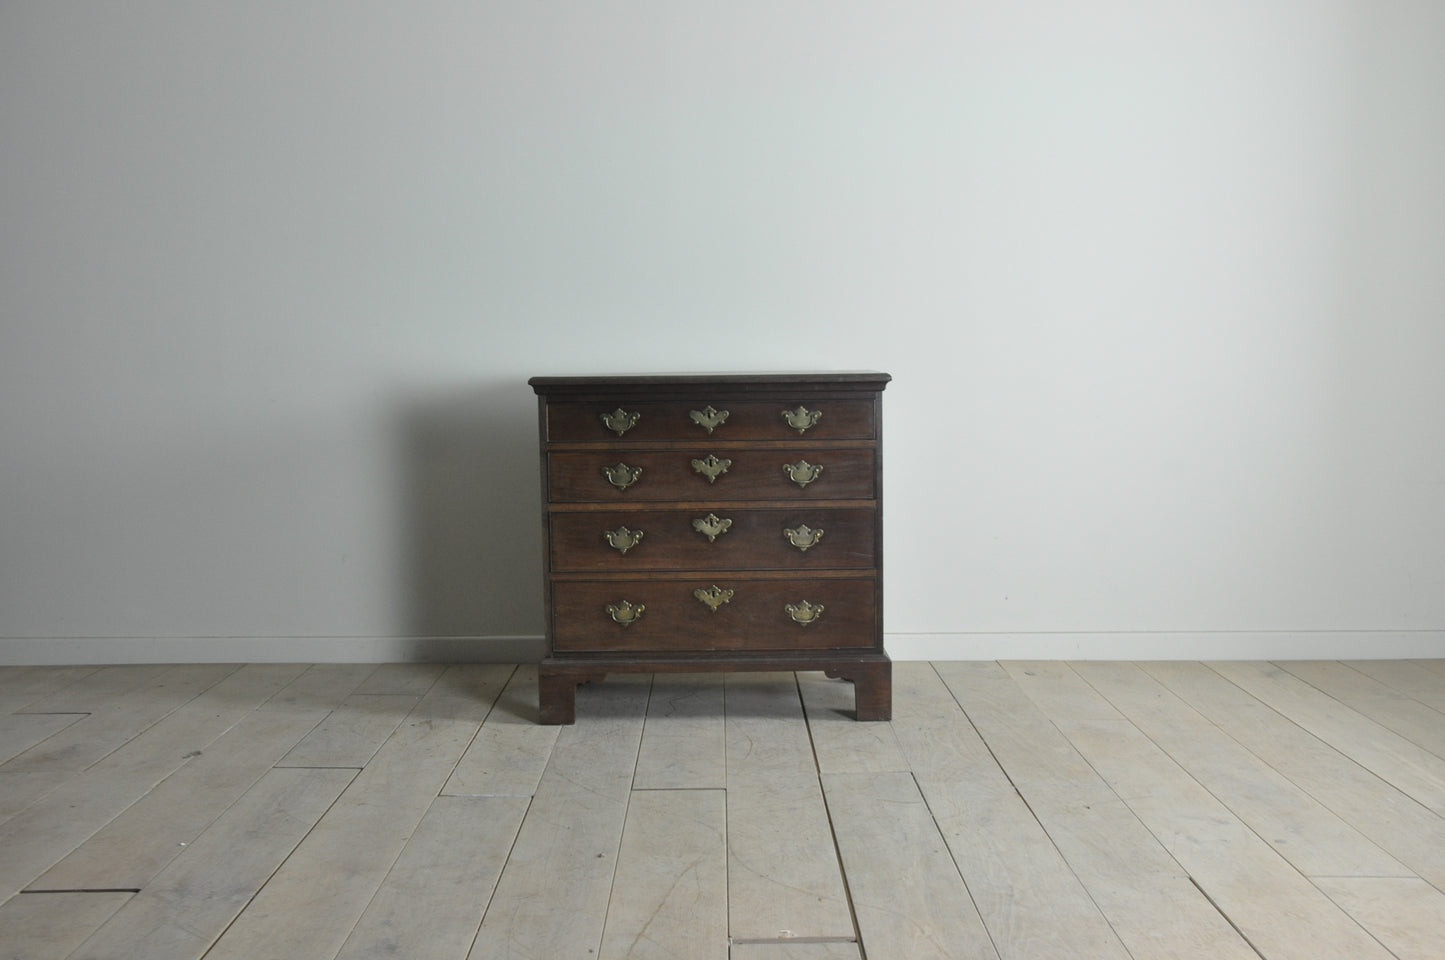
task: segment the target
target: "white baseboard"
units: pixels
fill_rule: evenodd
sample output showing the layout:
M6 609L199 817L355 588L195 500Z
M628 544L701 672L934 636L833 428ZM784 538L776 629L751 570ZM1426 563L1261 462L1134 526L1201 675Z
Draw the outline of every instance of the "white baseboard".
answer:
M1416 631L1222 631L1218 632L1008 633L890 634L884 638L888 654L895 660L1326 660L1353 659L1445 659L1445 630Z
M1445 658L1445 630L1414 631L1273 631L1068 633L967 633L887 634L885 649L894 660L1197 660L1424 659ZM246 662L472 662L477 663L536 662L545 648L541 636L491 636L419 638L369 637L0 638L0 665Z
M130 664L135 663L339 663L440 662L499 663L536 662L543 652L542 636L493 636L417 638L375 637L296 637L42 638L0 639L0 665Z

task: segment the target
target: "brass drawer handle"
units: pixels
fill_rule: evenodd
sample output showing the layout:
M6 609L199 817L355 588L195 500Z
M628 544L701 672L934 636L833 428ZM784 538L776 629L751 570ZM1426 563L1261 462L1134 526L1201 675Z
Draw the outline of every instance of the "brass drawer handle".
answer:
M783 410L781 414L787 425L801 434L818 423L823 414L820 410L809 411L806 407L801 405L795 410Z
M710 513L705 517L692 520L692 525L695 531L706 536L710 542L715 542L717 537L727 532L733 523L731 519L717 517L714 513Z
M694 470L706 476L710 483L714 483L719 476L728 471L733 461L726 458L720 459L711 453L707 458L690 460Z
M822 529L813 529L804 524L796 528L785 528L783 532L789 543L800 550L800 552L805 552L820 541L825 533Z
M603 467L602 471L608 482L620 490L624 490L638 481L642 472L642 467L632 467L620 462L615 467Z
M606 531L604 535L609 545L624 555L633 547L637 545L643 538L644 534L642 530L632 531L624 525L613 531Z
M689 412L689 416L692 421L705 429L710 436L715 428L725 423L729 416L729 411L725 410L719 411L709 405L700 411L694 410Z
M823 470L823 466L811 464L803 458L796 463L783 464L783 469L790 479L801 487L805 487L819 477Z
M693 591L693 595L700 601L709 607L712 612L716 613L719 607L729 602L735 594L735 590L719 588L716 584L708 588L700 588Z
M605 609L613 621L625 627L630 625L641 618L647 607L643 604L634 604L624 599L615 604L607 604Z
M601 419L606 427L614 432L620 437L640 421L640 412L628 412L619 407L611 413L601 415Z
M805 599L795 604L790 603L785 605L785 609L793 621L801 625L806 626L818 621L824 610L824 604L813 604Z

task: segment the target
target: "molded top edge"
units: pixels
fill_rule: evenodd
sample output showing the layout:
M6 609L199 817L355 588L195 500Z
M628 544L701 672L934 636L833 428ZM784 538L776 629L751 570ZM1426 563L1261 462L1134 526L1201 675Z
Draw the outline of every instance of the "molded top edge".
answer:
M646 374L567 376L534 376L527 381L537 393L574 392L605 390L660 390L699 386L756 388L802 386L817 388L867 389L880 390L893 378L887 373L868 371L839 371L835 372L682 374Z

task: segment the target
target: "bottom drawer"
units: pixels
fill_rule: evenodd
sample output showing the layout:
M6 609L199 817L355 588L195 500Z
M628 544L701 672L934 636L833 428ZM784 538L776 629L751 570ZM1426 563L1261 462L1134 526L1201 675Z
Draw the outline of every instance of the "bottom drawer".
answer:
M877 585L874 579L790 579L758 580L723 578L641 581L561 581L552 584L553 649L555 653L755 651L870 649L879 647Z

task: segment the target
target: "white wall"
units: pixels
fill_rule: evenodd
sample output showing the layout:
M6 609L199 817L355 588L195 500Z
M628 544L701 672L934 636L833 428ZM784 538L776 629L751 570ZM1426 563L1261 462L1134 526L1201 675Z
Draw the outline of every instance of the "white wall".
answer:
M865 368L886 370L887 638L894 656L1445 656L1445 6L1430 0L834 2L141 2L94 4L9 0L0 19L0 661L519 656L541 630L534 401L524 379L537 373Z

